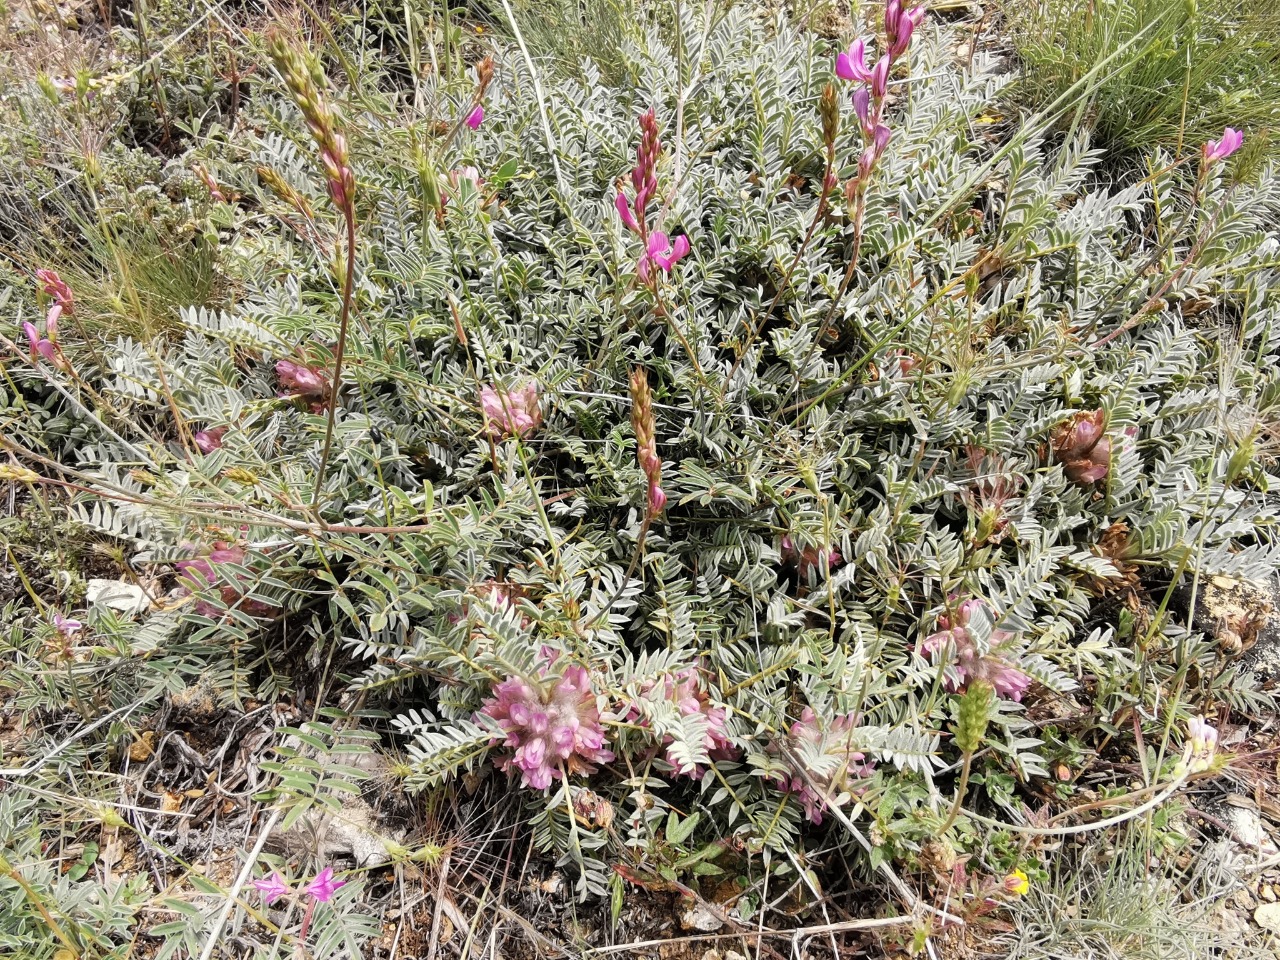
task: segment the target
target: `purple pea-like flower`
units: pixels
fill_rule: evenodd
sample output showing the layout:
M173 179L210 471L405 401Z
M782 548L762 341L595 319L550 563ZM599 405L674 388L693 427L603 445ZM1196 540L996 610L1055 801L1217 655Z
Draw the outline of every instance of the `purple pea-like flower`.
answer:
M884 98L887 93L888 78L892 63L891 56L887 53L878 59L871 71L870 82L872 96L878 99Z
M1111 464L1112 444L1105 432L1106 424L1106 410L1099 409L1094 411L1076 413L1070 421L1057 429L1052 440L1052 447L1055 458L1062 464L1065 475L1074 482L1085 485L1091 484L1103 479L1109 474Z
M1227 158L1239 149L1243 142L1243 132L1230 127L1225 127L1221 140L1210 140L1202 146L1202 155L1206 166Z
M485 112L482 105L477 104L467 116L465 122L468 127L472 130L477 130L483 122L485 116Z
M690 243L685 235L677 236L673 242L664 231L654 231L649 234L645 253L641 256L638 266L638 273L643 282L649 282L651 277L651 266L655 265L665 273L669 273L675 264L690 252Z
M889 143L892 136L892 132L889 127L883 124L878 124L874 129L872 147L878 159L881 155L882 156Z
M292 890L278 872L273 872L269 877L256 879L252 882L252 886L260 892L268 905L272 905L275 901L291 894Z
M305 892L319 902L329 902L339 888L345 885L347 881L334 879L332 867L326 867L320 871L306 887Z
M300 397L309 398L323 398L329 391L329 382L327 376L318 369L287 360L279 360L276 364L276 371L282 390L279 395L282 398Z
M865 86L859 86L853 93L851 97L854 111L864 135L869 137L873 135L875 124L871 114L871 97L870 90Z
M491 741L514 751L498 762L500 770L519 769L523 785L533 790L546 790L554 779L562 778L565 766L572 773L592 773L596 764L613 761L614 754L604 747L605 738L600 713L587 671L582 666L568 665L557 673L550 673L559 656L544 656L544 665L534 680L511 677L493 686L494 696L485 702L479 713L496 723L504 736Z
M1020 702L1032 682L1031 677L1018 667L1016 662L1024 650L1015 633L993 628L985 652L981 651L970 625L974 615L982 610L991 616L984 600L970 599L960 604L954 622L947 614L938 618L939 630L921 641L919 649L932 657L949 652L956 679L947 678L946 687L953 692L973 680L980 679L991 683L998 695Z
M837 76L845 80L854 81L865 83L871 79L871 71L866 68L866 38L859 38L853 42L847 50L840 53L837 58L836 69Z
M198 431L193 436L193 440L197 448L204 454L209 454L223 446L223 439L228 427L219 427L211 429Z
M542 413L539 401L539 389L536 381L530 379L513 390L506 391L487 385L482 387L480 400L488 434L497 441L512 436L530 436L542 423Z
M790 535L784 535L781 541L781 555L784 562L794 563L802 580L807 579L810 571L819 570L824 560L828 571L833 570L842 563L843 558L839 550L833 546L824 548L808 546L798 551Z
M625 226L631 231L635 233L640 233L639 226L628 202L625 195L620 191L616 194L615 201L615 206Z
M663 510L667 501L667 496L661 486L657 483L651 483L648 490L649 504L649 514L654 517L660 514Z
M23 332L28 340L32 360L35 361L42 357L52 363L58 364L59 351L56 343L50 339L41 336L35 324L28 322L23 322Z
M68 639L81 631L84 627L83 622L73 619L65 617L59 612L54 612L52 619L56 630L63 637Z

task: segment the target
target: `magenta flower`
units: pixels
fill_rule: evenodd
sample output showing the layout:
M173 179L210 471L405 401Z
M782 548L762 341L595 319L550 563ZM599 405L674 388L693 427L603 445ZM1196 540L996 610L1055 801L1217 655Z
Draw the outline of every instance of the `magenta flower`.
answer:
M615 196L615 206L625 226L633 232L640 233L640 228L624 193L620 189Z
M480 398L487 430L492 439L499 440L513 436L530 436L542 423L542 414L539 401L539 389L536 381L528 380L513 390L505 391L487 385L482 388Z
M83 629L84 625L81 621L64 617L60 612L54 612L52 619L57 632L65 638L69 639Z
M853 107L861 128L865 136L869 138L873 136L876 125L871 115L871 92L866 86L859 86L851 96Z
M882 99L886 96L888 78L892 63L891 56L887 53L878 59L871 72L870 81L871 95L877 99Z
M838 55L836 65L836 72L839 77L845 80L867 83L871 78L871 72L866 67L866 38L859 38L852 43L849 48Z
M1106 414L1102 408L1091 412L1079 412L1055 431L1051 444L1055 459L1062 464L1065 475L1074 482L1086 485L1102 480L1108 475L1111 463L1112 444L1105 434Z
M208 454L222 447L224 436L228 428L224 427L219 427L211 429L198 431L194 434L193 440L198 449L204 454Z
M1202 146L1202 154L1205 164L1209 165L1227 158L1239 149L1243 142L1243 132L1226 126L1219 141L1210 140Z
M644 701L655 700L655 692L661 687L661 699L675 705L683 717L701 714L706 718L706 730L700 745L710 760L728 760L737 756L738 751L726 733L727 709L714 704L702 683L701 672L697 667L691 666L648 682L641 688L639 699L633 701L627 716L628 721L645 727L649 725L645 716ZM676 775L696 777L701 773L701 768L670 749L674 739L668 736L663 740L666 751L665 758L673 767Z
M36 279L40 282L43 292L54 299L56 306L60 307L59 315L64 312L69 315L74 314L74 297L69 285L61 278L57 272L46 268L35 270Z
M663 273L669 273L675 264L690 252L690 244L686 236L681 235L672 241L664 231L653 231L648 237L645 253L641 257L638 264L638 273L642 281L648 283L652 275L652 265L656 265Z
M827 801L822 794L830 794L830 802L839 803L854 781L870 777L874 772L874 762L868 761L862 752L854 751L851 746L852 734L858 718L851 714L834 718L825 732L812 709L806 706L799 719L788 730L799 759L803 762L808 779L796 771L777 775L773 780L783 791L795 795L812 823L820 826ZM825 789L820 793L810 786L809 779Z
M465 122L468 127L473 130L477 130L483 122L485 116L485 112L482 105L477 104L466 118Z
M333 867L325 867L307 886L304 891L319 902L329 902L339 888L345 885L346 881L333 879Z
M214 544L214 548L206 555L190 560L179 561L175 566L180 576L184 581L187 594L195 593L216 585L220 577L215 565L224 564L243 564L247 555L246 549L220 541ZM267 618L273 617L279 613L278 608L265 602L244 598L242 591L232 584L225 584L218 591L224 605L229 607L238 604L238 608L252 617ZM206 601L199 601L195 608L199 614L213 618L221 616L222 611Z
M971 599L960 603L954 623L948 615L938 617L939 630L923 639L919 646L920 652L930 655L934 662L949 662L956 677L948 676L945 681L947 689L954 692L973 679L989 681L999 695L1019 702L1032 681L1016 664L1024 649L1017 635L1005 630L993 629L983 651L970 624L975 613L983 611L991 615L984 600Z
M899 0L892 0L886 5L885 20L886 34L888 38L890 52L895 59L905 53L909 45L914 31L923 20L926 13L924 6L920 4L908 11L903 11Z
M28 322L23 322L23 331L29 343L30 354L33 361L37 361L42 357L57 366L61 367L65 361L61 361L61 352L55 340L41 336L35 324ZM56 315L52 334L56 338ZM55 305L50 312L58 310Z
M291 894L292 890L278 872L273 872L270 877L257 879L252 882L252 886L260 892L268 905L272 905L275 901Z
M278 360L275 368L282 390L279 395L282 398L322 398L329 392L329 383L327 375L317 368L307 366L288 360Z
M657 483L651 483L648 488L649 508L649 515L655 517L661 513L665 507L667 500L667 496L661 486Z
M605 738L600 713L587 671L582 666L568 665L556 674L552 672L557 656L544 656L545 663L533 681L513 676L493 686L493 696L482 705L480 715L495 722L505 736L490 743L512 749L512 754L499 759L498 768L507 771L513 767L520 771L522 785L535 790L546 790L554 779L562 778L566 767L569 773L592 773L596 764L613 761L614 754L604 747Z

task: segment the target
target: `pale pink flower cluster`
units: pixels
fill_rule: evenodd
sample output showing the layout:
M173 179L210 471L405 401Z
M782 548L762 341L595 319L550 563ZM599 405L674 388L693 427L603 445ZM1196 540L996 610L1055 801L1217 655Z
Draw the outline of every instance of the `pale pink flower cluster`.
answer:
M193 436L193 440L198 449L205 454L209 454L223 446L223 440L228 428L224 427L220 427L198 431Z
M285 359L277 361L275 368L281 389L277 395L282 399L302 399L314 413L324 409L331 388L328 374L320 368L309 366Z
M536 381L530 380L510 391L487 385L481 389L480 399L488 433L493 439L498 440L513 436L527 437L536 431L542 421L542 413L539 400L539 389Z
M519 769L523 786L543 791L566 773L592 773L596 764L611 762L615 755L604 746L605 736L596 696L586 669L578 665L566 665L555 671L558 655L551 653L535 679L511 677L493 686L492 695L482 706L479 714L495 722L505 736L492 742L513 751L497 763L500 770Z
M701 745L711 760L728 760L737 756L737 749L729 738L726 729L727 711L724 707L715 705L703 685L700 671L695 667L689 667L646 683L641 689L641 700L652 700L654 692L660 687L663 699L675 705L682 716L701 714L706 718L706 730ZM664 743L667 748L666 758L678 775L697 776L700 767L670 751L672 740L669 736ZM647 727L642 704L636 701L628 714L628 721Z
M851 781L869 778L874 772L874 762L867 759L864 753L851 749L852 732L858 722L854 714L835 717L824 731L811 707L806 706L799 719L790 726L789 735L801 754L806 752L831 759L821 765L823 770L806 767L807 778L797 771L778 775L774 781L782 791L795 795L812 824L821 824L828 800L834 803L847 792ZM822 788L821 793L810 785L810 781ZM824 799L823 792L831 794Z
M186 584L185 590L188 594L203 590L218 583L220 577L216 569L218 564L243 564L248 554L244 548L219 541L208 554L191 560L178 561L176 568ZM231 584L225 584L218 590L223 604L229 607L238 604L237 608L251 616L266 618L272 617L280 612L277 608L265 602L244 598L241 590ZM220 616L222 611L207 601L198 601L195 608L199 614L213 618Z
M64 355L58 342L58 323L61 316L74 314L74 298L71 290L55 271L47 269L38 269L35 274L43 292L52 298L45 320L45 331L42 337L34 323L23 322L23 331L28 340L32 360L36 361L42 357L61 370L70 371L71 365Z
M947 677L947 688L954 692L973 680L985 680L991 684L999 695L1019 702L1031 683L1031 677L1018 667L1017 662L1024 649L1017 634L993 628L984 652L980 647L971 624L974 615L982 611L994 620L984 600L969 599L960 604L954 618L944 614L938 618L939 630L920 641L920 651L931 656L934 662L949 663L956 678Z
M1106 435L1106 413L1102 408L1091 412L1081 412L1073 415L1072 419L1058 428L1052 439L1054 457L1062 464L1065 475L1074 482L1087 485L1105 478L1110 471L1112 447L1111 441Z
M833 570L842 563L843 557L837 548L833 546L823 548L807 546L797 550L790 535L784 535L781 541L781 555L784 562L794 563L801 580L807 579L811 571L820 571L824 561L828 571Z

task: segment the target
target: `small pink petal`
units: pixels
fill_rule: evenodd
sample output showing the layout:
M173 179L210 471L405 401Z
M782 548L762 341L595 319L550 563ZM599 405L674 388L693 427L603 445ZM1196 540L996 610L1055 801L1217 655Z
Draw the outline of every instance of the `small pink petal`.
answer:
M465 121L468 127L473 130L478 129L483 121L485 116L485 112L482 105L476 105L474 109L469 113Z

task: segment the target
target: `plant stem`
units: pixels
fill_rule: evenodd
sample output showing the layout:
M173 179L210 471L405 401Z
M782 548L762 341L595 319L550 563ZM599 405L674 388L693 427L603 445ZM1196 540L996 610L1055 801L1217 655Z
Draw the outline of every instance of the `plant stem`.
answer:
M312 499L312 509L317 511L331 449L338 399L341 387L345 348L351 311L355 265L355 213L349 196L344 211L346 226L346 267L344 275L340 324L334 364L334 373L328 408L325 439Z
M963 762L956 796L947 819L938 831L938 836L945 835L955 822L962 807L963 801L966 796L971 769L972 752L966 752L963 757Z

